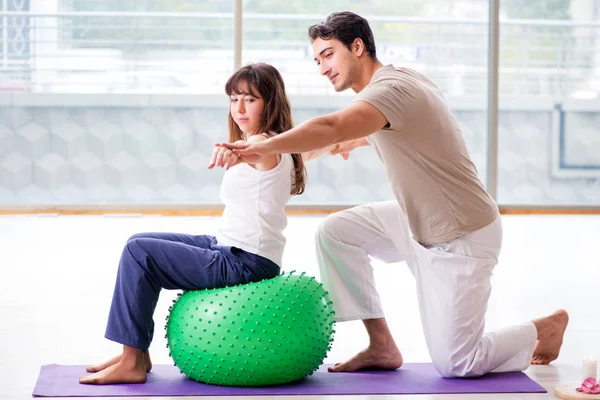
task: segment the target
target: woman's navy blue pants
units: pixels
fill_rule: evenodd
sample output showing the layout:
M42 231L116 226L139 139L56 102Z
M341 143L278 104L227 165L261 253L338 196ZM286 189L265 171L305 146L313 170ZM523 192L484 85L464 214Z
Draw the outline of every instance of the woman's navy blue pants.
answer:
M280 273L280 267L269 259L229 246L220 246L214 236L167 233L141 233L133 236L127 241L121 257L105 335L107 339L132 347L146 351L149 347L152 340L154 329L153 314L162 288L190 290L209 289L248 283L273 278Z

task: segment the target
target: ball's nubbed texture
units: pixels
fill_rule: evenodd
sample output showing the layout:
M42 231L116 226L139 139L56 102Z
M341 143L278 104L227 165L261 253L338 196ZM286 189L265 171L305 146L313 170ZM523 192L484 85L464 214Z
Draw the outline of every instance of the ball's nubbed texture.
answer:
M184 292L174 303L167 319L167 345L174 363L186 376L197 381L211 384L233 386L258 386L280 384L295 381L310 375L321 365L331 347L334 331L334 314L332 303L322 285L312 277L290 273L259 282L217 289Z

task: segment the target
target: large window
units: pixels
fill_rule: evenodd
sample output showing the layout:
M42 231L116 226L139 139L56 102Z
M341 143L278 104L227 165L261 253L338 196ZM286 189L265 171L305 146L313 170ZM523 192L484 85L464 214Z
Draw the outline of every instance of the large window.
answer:
M31 2L30 13L25 25L23 15L10 15L5 18L8 36L2 41L10 49L20 49L20 62L2 70L5 80L19 83L24 90L36 93L152 93L163 94L222 93L223 81L234 69L233 24L233 1L179 0L166 1L102 0L48 0ZM4 0L6 4L28 3L24 0ZM20 11L14 7L8 7L6 11Z
M501 0L500 68L499 161L498 200L502 205L599 205L600 193L600 104L598 100L600 89L599 2L595 0Z
M490 34L497 25L488 17L499 0L310 0L287 1L259 0L3 0L0 14L0 205L154 205L219 205L218 188L222 172L205 169L213 143L227 137L225 83L237 64L260 61L270 63L282 72L291 99L295 123L339 109L351 101L353 92L336 93L315 64L306 29L335 11L350 10L367 17L374 31L380 61L421 71L440 87L463 130L465 141L482 180L502 206L599 206L600 192L600 0L500 0L498 72L491 65ZM294 198L294 204L316 206L348 205L393 198L384 169L371 148L359 148L347 162L338 157L324 157L308 164L309 182L305 195ZM488 93L490 88L498 77L498 93ZM498 124L493 103L499 97Z

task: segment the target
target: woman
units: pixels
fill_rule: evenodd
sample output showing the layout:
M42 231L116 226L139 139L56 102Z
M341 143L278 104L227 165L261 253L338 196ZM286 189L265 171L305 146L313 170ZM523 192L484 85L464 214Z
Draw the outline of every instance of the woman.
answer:
M292 195L303 194L306 178L302 156L298 154L271 155L263 157L253 164L237 164L237 155L223 147L215 146L209 167L225 166L226 170L221 186L220 196L225 206L216 236L167 233L143 233L132 236L126 244L121 257L105 337L123 345L123 353L109 360L86 369L93 374L79 378L82 384L144 383L152 366L149 351L154 329L152 317L161 288L191 290L217 288L269 279L279 275L283 251L286 240L282 233L287 224L285 206ZM270 65L258 63L245 66L234 73L227 82L225 91L230 98L229 125L229 142L239 141L258 142L292 128L291 106L285 92L284 82L278 71Z

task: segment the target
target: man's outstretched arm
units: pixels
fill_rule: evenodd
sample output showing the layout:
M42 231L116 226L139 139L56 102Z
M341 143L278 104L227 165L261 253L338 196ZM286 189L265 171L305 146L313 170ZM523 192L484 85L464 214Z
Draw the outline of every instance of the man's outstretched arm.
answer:
M339 111L311 119L286 132L259 143L253 144L234 144L224 143L219 145L232 149L249 163L254 158L267 154L280 153L303 153L333 145L338 143L365 137L379 130L389 123L381 112L368 103L359 101Z

